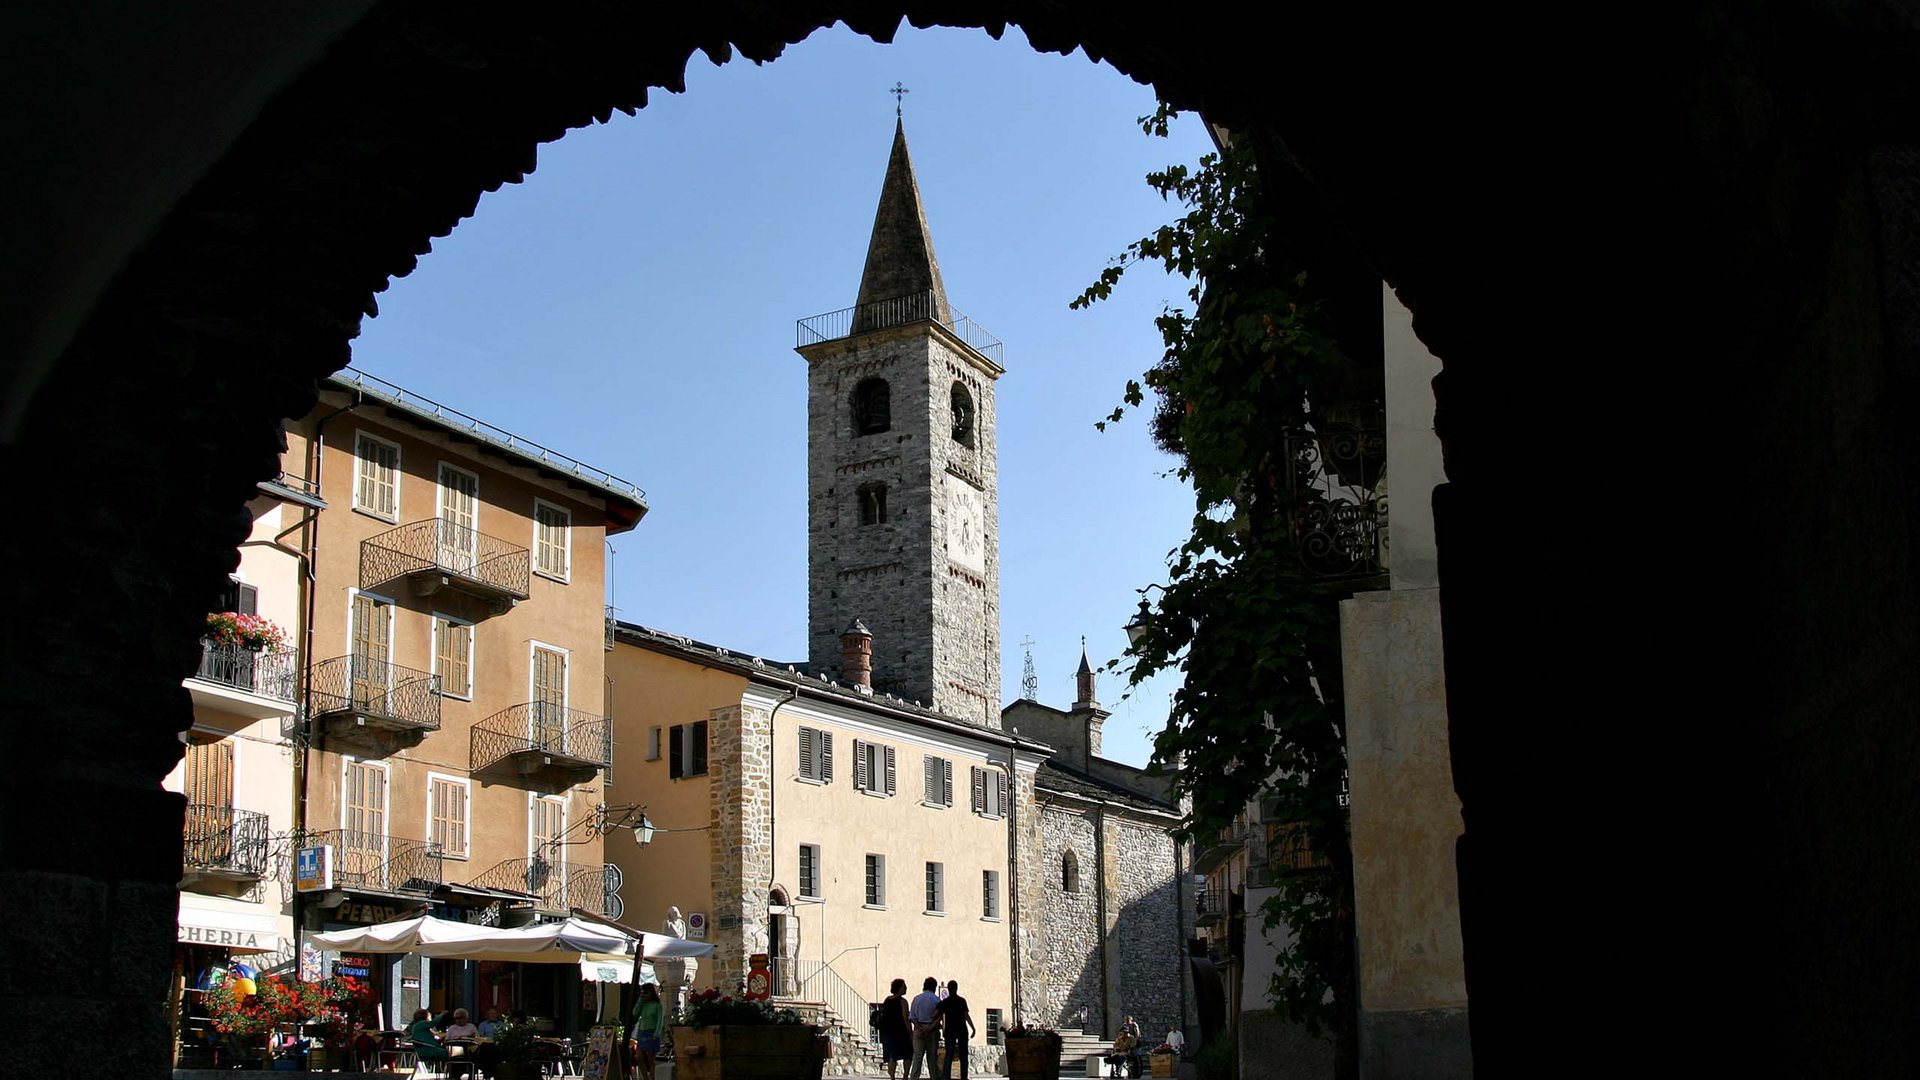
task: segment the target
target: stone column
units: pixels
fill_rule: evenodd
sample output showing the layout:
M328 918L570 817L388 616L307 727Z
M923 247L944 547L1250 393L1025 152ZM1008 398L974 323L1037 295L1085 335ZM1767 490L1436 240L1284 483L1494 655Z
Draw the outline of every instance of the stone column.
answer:
M772 807L771 714L763 709L737 706L715 710L709 723L710 863L713 875L714 986L731 994L746 977L750 955L767 950L768 893L772 875Z

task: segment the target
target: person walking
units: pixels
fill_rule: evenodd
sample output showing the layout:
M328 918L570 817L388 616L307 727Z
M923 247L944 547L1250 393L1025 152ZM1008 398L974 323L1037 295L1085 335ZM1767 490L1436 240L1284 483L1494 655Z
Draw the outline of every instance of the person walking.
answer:
M884 1062L889 1080L898 1080L897 1070L902 1062L908 1062L913 1056L913 1040L909 1021L910 1009L906 999L907 985L904 979L894 979L890 987L891 994L882 1002L878 1030L881 1041Z
M635 1011L634 1041L638 1052L641 1080L654 1080L656 1057L662 1046L665 1029L665 1010L656 984L646 983L641 985L639 1002Z
M932 1077L936 1072L940 1030L936 1011L941 999L936 992L937 980L929 976L923 981L923 991L912 999L909 1005L909 1018L912 1042L912 1055L909 1067L909 1080L920 1080L924 1062L927 1077Z
M939 1003L936 1010L944 1025L946 1049L946 1057L943 1069L944 1080L952 1080L952 1066L957 1057L960 1067L960 1080L968 1080L968 1047L970 1039L977 1031L966 999L960 995L957 980L950 980L947 984L948 995Z

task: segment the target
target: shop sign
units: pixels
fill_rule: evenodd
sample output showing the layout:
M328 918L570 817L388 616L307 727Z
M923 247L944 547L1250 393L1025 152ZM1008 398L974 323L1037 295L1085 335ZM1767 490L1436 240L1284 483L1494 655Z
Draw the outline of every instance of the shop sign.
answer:
M279 941L276 935L248 931L186 925L179 925L177 937L180 943L214 946L258 952L271 951L279 947Z
M324 961L322 952L310 942L303 942L300 949L299 966L299 978L305 982L318 982L322 980L324 968Z
M301 892L326 891L333 888L333 871L332 848L329 844L317 847L298 849L296 853L295 878L295 890Z
M362 925L373 925L397 920L419 910L417 906L402 906L354 901L349 900L339 905L333 916L334 921Z
M361 955L344 954L333 962L333 975L338 976L351 976L364 979L370 977L372 962L370 957Z
M687 916L688 938L694 940L703 940L707 937L708 921L707 914L702 912L694 912Z
M402 976L401 985L401 990L420 990L420 981L419 977L414 977Z

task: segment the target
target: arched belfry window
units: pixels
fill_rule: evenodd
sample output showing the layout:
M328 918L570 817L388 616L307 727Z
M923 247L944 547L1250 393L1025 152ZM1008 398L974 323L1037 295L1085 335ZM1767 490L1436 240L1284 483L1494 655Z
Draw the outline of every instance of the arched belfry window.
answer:
M1067 850L1063 854L1061 862L1061 884L1063 892L1071 894L1079 892L1079 870L1077 854L1071 850Z
M868 435L890 431L890 386L884 379L870 378L861 382L856 386L853 396L853 421L856 435Z
M861 526L882 524L887 520L886 495L887 491L885 483L876 483L864 485L858 489L859 511L859 518Z
M957 382L953 384L950 396L952 435L954 440L971 448L974 443L975 409L972 397L963 384Z

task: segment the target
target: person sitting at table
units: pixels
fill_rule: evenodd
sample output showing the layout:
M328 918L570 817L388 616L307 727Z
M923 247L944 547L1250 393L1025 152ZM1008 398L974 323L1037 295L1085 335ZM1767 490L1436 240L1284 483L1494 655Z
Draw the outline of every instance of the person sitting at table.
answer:
M452 1014L452 1022L444 1028L443 1037L448 1040L470 1040L480 1037L480 1029L470 1022L470 1013L464 1008L456 1008Z
M486 1018L479 1022L477 1026L480 1037L489 1039L493 1038L501 1027L506 1026L497 1007L489 1007L486 1011Z
M411 1040L416 1058L422 1061L444 1061L452 1057L463 1057L466 1049L461 1046L443 1046L435 1030L435 1022L427 1008L416 1009L413 1020L406 1030L407 1037Z

